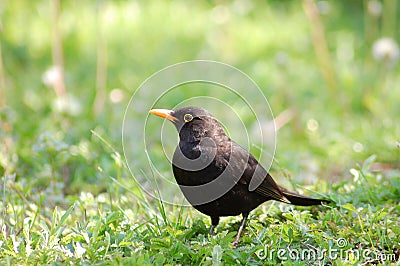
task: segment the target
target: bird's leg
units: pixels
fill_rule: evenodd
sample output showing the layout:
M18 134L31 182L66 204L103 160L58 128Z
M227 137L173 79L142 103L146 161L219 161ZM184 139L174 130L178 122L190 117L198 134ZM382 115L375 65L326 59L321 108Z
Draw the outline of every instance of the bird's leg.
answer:
M219 216L212 216L211 218L211 222L212 226L211 226L209 234L212 235L214 234L214 230L217 225L218 225L219 221Z
M209 232L210 235L214 235L214 230L215 226L213 225L212 225Z
M240 226L236 237L235 236L235 241L233 242L233 246L236 247L239 241L240 236L247 220L249 213L242 213L243 218Z

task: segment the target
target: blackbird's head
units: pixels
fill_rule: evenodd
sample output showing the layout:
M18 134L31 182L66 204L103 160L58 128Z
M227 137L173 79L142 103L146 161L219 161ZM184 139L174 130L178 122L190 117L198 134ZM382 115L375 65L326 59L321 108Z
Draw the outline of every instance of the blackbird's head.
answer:
M200 141L204 138L212 138L218 135L226 135L222 127L218 121L206 110L202 108L198 107L188 106L190 107L184 107L176 110L158 109L154 109L150 110L150 113L169 120L174 124L179 133L180 141L187 142L196 142Z

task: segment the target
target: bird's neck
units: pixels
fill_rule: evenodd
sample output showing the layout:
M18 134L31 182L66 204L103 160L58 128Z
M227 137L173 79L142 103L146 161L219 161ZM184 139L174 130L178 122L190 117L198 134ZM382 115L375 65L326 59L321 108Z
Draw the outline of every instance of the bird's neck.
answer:
M194 121L191 123L184 124L182 128L178 129L179 133L179 137L181 142L193 143L197 143L201 142L204 138L209 138L214 139L212 138L216 137L220 138L226 136L225 132L217 120L211 117L203 117L201 121Z
M215 151L220 149L224 143L230 142L229 137L225 133L222 127L216 119L211 117L203 117L201 121L195 121L191 123L185 124L179 132L179 139L180 137L179 147L182 152L187 158L191 159L195 159L199 157L201 153L205 153L210 155L215 153Z
M180 140L179 147L182 153L186 158L191 159L197 159L203 153L207 154L207 156L211 156L216 154L218 150L223 150L230 146L230 139L224 134L219 134L221 135L216 135L208 137L200 138L197 140L189 140L191 141Z
M180 141L179 144L179 148L183 155L187 158L193 160L198 158L201 154L200 141L196 142L191 141L191 142L184 141Z

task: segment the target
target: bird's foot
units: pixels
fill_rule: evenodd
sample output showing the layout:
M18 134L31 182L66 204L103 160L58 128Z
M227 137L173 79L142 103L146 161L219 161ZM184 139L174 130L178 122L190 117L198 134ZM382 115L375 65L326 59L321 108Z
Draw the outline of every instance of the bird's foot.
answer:
M212 225L209 232L209 235L214 235L215 231L214 233L215 225Z
M236 236L234 242L232 242L232 244L234 247L235 248L236 248L239 242L241 230L240 230Z
M236 248L239 242L239 239L237 238L235 238L235 240L232 244L234 248Z

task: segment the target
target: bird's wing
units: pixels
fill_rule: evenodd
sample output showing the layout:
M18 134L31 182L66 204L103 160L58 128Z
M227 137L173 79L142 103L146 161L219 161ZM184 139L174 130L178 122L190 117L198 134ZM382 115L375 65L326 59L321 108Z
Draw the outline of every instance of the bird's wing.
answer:
M232 141L232 149L231 156L229 160L229 165L232 170L232 174L236 177L240 175L239 183L249 186L249 191L254 191L259 194L264 196L269 199L277 200L282 202L291 203L283 194L279 187L268 173L249 152L236 143Z

